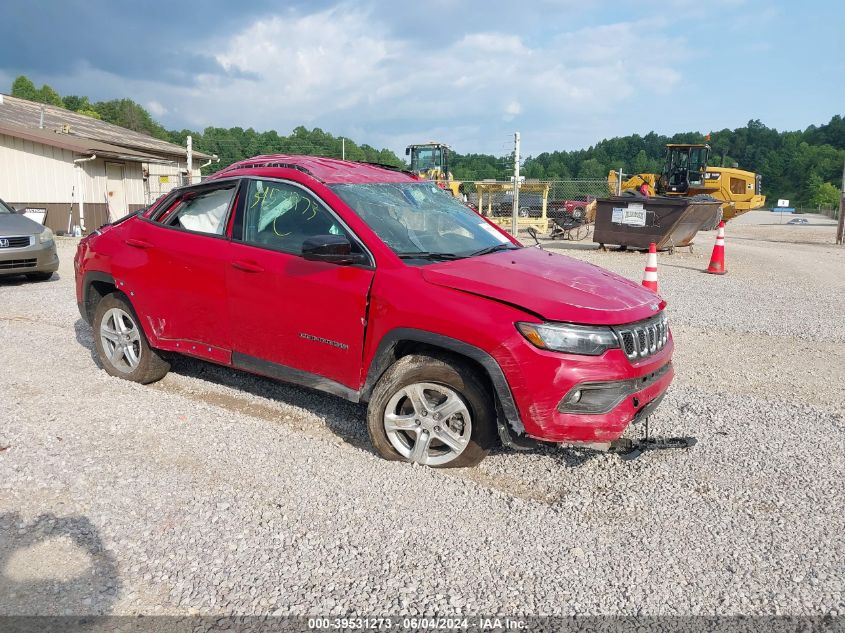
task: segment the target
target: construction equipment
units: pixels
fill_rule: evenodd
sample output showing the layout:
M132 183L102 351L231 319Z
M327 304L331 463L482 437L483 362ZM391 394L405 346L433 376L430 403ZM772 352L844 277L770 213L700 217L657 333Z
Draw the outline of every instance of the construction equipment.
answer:
M405 154L410 157L410 171L422 178L436 182L440 187L449 191L457 198L461 198L461 182L455 181L452 174L449 170L449 146L434 141L422 144L414 144L406 147Z
M765 203L765 197L761 193L761 175L733 167L721 167L707 166L711 147L706 144L668 144L662 174L636 174L620 182L620 173L612 171L608 173L608 185L611 195L633 190L639 191L644 183L649 194L677 197L709 196L724 203L722 207L722 219L729 220L750 210L762 207Z

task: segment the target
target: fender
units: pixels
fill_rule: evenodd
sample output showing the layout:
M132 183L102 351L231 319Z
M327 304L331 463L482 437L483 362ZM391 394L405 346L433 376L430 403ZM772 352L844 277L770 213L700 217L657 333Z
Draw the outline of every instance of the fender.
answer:
M388 332L381 340L371 363L365 383L361 391L361 401L368 401L376 383L395 359L395 348L400 342L409 341L424 343L450 351L473 360L482 366L491 380L500 409L498 417L506 419L506 424L498 421L499 435L505 445L515 448L533 448L536 444L518 436L524 435L524 426L522 422L505 375L497 361L487 352L477 347L456 339L428 331L409 328L397 328Z
M90 271L85 273L83 280L82 291L83 302L78 302L78 309L82 318L91 326L93 318L93 307L95 306L90 305L89 292L92 284L98 281L106 283L117 288L117 284L111 275L100 271Z

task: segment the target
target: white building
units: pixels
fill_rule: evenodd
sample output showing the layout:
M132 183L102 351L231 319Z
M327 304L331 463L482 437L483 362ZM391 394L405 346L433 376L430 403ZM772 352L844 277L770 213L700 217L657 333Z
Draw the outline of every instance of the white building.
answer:
M88 232L107 222L144 207L174 187L200 180L200 167L217 157L196 151L192 151L190 175L188 171L188 153L186 148L61 108L0 94L0 198L13 207L47 210L45 224L56 231L65 231L77 224Z

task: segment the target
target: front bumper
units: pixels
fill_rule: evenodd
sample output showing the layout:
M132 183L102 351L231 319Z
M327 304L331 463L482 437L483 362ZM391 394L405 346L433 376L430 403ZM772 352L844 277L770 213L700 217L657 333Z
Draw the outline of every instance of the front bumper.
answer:
M586 444L607 443L620 437L633 420L644 411L651 412L668 389L674 376L672 363L673 343L671 335L662 350L648 358L632 362L618 349L611 350L598 357L578 356L544 351L517 340L511 350L518 356L517 365L524 371L507 376L527 436L544 442ZM559 406L564 397L581 385L623 383L625 388L619 398L601 413L561 412Z
M57 271L59 267L59 260L57 255L55 241L51 240L44 243L38 242L38 235L30 237L30 245L19 247L0 247L0 276L9 275L16 275L30 273L53 272Z

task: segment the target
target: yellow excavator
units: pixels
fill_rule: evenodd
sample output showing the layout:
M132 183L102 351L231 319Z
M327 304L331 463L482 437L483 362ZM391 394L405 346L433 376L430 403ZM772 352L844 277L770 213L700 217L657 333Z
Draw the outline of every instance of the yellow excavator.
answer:
M421 177L435 182L442 188L449 191L457 198L461 197L461 182L454 180L453 176L449 169L449 148L446 144L432 141L427 143L410 145L406 148L405 154L410 157L410 171Z
M636 174L619 183L619 172L610 171L608 175L608 187L611 194L632 190L641 191L645 184L649 195L680 196L708 196L724 202L722 206L722 219L729 220L750 210L762 207L767 199L761 193L761 175L733 167L715 167L707 165L711 147L706 144L668 144L662 174Z

